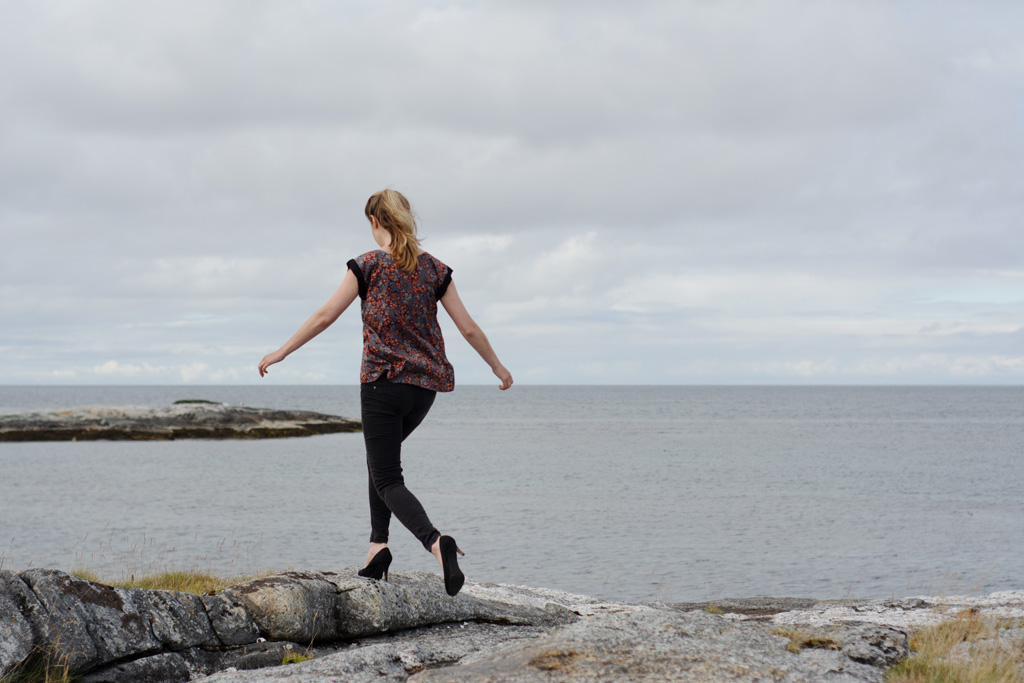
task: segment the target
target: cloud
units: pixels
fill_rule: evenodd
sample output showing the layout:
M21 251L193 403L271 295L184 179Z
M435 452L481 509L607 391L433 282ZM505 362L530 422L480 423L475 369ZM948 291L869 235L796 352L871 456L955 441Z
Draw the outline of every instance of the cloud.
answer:
M257 359L280 343L340 285L347 259L374 247L361 211L368 194L389 185L408 193L420 217L425 248L452 265L460 294L515 374L536 382L1018 382L1023 304L1019 224L1024 194L1024 134L1019 97L1024 68L1017 32L1024 8L1002 3L836 1L571 3L505 2L186 2L146 7L124 0L36 3L18 0L0 5L0 58L7 66L0 91L0 233L0 382L249 382ZM359 321L355 308L322 337L275 369L271 382L351 382L358 373ZM460 381L490 381L488 370L445 322Z
M102 364L91 368L95 374L100 376L109 375L119 377L134 377L143 372L151 374L161 372L164 368L158 368L148 365L150 364L137 365L122 363L115 360L110 360Z

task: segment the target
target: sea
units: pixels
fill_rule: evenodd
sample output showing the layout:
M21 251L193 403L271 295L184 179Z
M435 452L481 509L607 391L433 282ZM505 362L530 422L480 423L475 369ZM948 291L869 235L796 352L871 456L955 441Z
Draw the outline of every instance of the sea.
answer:
M1024 587L1024 387L702 386L516 386L504 393L495 387L465 386L438 396L430 415L403 446L405 480L441 532L454 536L466 555L460 562L470 581L547 587L609 600L678 602L761 596L885 598L918 595L987 593ZM14 571L31 567L86 568L110 578L174 569L193 569L234 576L291 569L338 570L363 564L369 532L365 459L361 433L284 439L0 443L0 567ZM166 406L179 399L204 399L235 405L310 410L358 418L358 386L0 386L0 413L97 405ZM391 528L392 570L437 570L436 562L395 519Z

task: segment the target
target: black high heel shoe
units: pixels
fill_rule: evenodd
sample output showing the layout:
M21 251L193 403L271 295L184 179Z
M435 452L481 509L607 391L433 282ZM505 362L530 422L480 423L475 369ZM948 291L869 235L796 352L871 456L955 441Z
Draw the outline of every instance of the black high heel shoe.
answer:
M457 595L464 583L465 577L458 565L457 555L466 555L458 547L454 539L449 536L441 536L439 540L439 549L441 554L445 588L448 595L453 596Z
M389 567L392 561L392 557L389 548L385 547L374 556L365 568L358 571L359 576L378 580L383 579L387 579Z

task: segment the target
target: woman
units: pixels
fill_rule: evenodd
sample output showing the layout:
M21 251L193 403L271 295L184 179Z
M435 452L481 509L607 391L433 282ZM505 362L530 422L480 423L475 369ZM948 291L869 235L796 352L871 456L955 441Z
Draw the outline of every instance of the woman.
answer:
M364 340L361 373L361 410L368 465L371 530L369 550L360 577L386 578L392 557L387 545L390 519L393 513L440 562L447 594L456 596L465 581L455 554L463 554L451 537L442 535L434 528L420 503L404 484L400 459L402 441L418 426L429 410L437 393L454 389L454 371L445 354L444 342L437 319L437 300L443 305L461 333L501 381L500 389L506 390L514 383L509 372L501 363L482 330L469 315L451 279L452 269L420 249L410 203L401 193L389 189L371 195L364 210L379 249L350 260L342 284L329 301L316 311L282 347L262 358L258 367L262 378L270 365L281 361L332 324L359 295L361 302Z

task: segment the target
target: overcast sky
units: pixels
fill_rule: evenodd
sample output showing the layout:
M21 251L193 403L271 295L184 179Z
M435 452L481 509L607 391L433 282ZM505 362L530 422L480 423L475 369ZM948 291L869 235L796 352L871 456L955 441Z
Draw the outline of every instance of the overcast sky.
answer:
M633 1L275 1L3 0L0 17L0 384L357 383L361 343L358 307L260 381L256 362L283 342L339 286L348 259L375 247L361 209L371 192L390 186L411 198L427 250L452 266L461 295L518 382L539 384L890 383L1024 384L1024 4L1011 2L711 0ZM496 381L441 313L459 383Z

